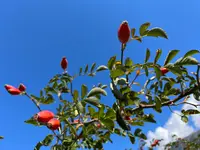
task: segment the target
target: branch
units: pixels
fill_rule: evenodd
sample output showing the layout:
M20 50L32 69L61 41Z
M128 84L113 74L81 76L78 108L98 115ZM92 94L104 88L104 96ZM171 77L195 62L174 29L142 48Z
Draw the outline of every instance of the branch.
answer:
M190 95L191 94L196 91L196 90L200 88L200 86L196 85L195 86L195 87L188 89L187 89L182 93L178 96L172 100L171 101L163 102L161 105L163 106L161 107L171 105L178 101L186 96ZM135 111L139 109L150 108L155 108L156 104L140 104L139 107L133 108L132 112L133 111Z

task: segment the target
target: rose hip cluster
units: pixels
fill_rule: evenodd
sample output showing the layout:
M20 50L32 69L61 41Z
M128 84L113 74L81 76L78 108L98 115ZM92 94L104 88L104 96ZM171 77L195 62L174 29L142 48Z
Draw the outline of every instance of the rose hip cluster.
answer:
M58 119L54 118L54 113L50 111L46 110L42 110L44 111L41 111L34 116L34 119L41 123L42 123L46 124L49 129L53 130L57 130L60 126L60 121Z
M120 25L119 29L118 30L118 37L119 41L123 44L125 44L129 41L131 33L131 31L129 25L127 21L123 21ZM163 67L161 68L160 69L162 73L162 75L164 75L168 72L170 71L166 68Z
M6 84L5 86L4 86L7 91L12 95L19 95L24 92L26 91L26 87L22 84L20 84L18 88L15 87L11 85Z
M57 130L60 126L60 121L58 119L54 118L55 116L53 112L46 110L42 110L44 111L41 111L34 116L34 119L38 121L40 123L42 123L46 125L49 129L53 130ZM29 97L26 92L26 87L25 85L21 83L18 88L11 85L5 84L5 86L4 86L7 91L8 92L12 95L20 95L24 94L28 96ZM64 71L65 73L68 66L68 62L66 58L67 57L63 57L60 63L61 67Z

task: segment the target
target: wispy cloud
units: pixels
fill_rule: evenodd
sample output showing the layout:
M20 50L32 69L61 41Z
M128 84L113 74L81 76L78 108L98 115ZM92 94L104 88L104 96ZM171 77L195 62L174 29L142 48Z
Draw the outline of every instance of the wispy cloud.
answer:
M194 129L200 129L200 115L194 115L190 118L192 118L192 122L194 126L194 127L188 124L184 123L178 115L174 113L172 113L163 127L160 126L155 129L155 131L149 131L147 134L148 140L147 145L150 145L150 141L154 138L155 139L163 139L160 146L158 148L159 150L163 150L164 149L164 145L172 141L172 135L175 134L182 138L187 136L196 130ZM187 104L184 104L182 108L183 109L187 110L190 109L199 109L195 107ZM195 104L196 104L200 103L200 102L196 101L191 95L191 98L188 99L188 102ZM175 112L180 114L180 111L177 110L173 112Z

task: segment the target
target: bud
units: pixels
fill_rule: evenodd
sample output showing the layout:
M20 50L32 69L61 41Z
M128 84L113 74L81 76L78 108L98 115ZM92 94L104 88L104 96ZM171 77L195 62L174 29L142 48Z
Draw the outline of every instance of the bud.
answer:
M26 89L25 85L24 85L21 83L18 88L21 92L24 92Z
M47 124L47 127L52 130L57 130L60 126L60 121L58 119L54 118L50 120L49 120Z
M140 70L137 70L136 73L137 76L140 75Z
M68 66L68 62L66 58L67 57L63 57L61 61L61 66L64 71L66 70Z
M118 30L118 37L119 41L123 44L125 44L129 41L131 30L130 29L127 21L123 21L120 26Z

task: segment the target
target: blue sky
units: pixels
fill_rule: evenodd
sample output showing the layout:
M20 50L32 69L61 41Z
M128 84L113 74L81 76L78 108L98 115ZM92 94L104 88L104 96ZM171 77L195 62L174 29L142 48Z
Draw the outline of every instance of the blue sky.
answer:
M81 66L95 62L99 65L106 64L109 58L117 53L119 59L120 49L120 44L117 38L117 30L120 23L124 20L128 20L130 26L138 29L141 24L148 21L152 23L152 27L158 26L163 28L169 36L169 40L150 38L145 38L142 44L135 41L128 44L125 56L130 56L134 62L142 62L144 58L146 48L149 48L152 52L161 47L163 51L163 55L161 59L163 61L169 50L176 49L182 50L179 55L184 54L187 50L199 48L199 39L200 13L199 6L200 2L198 0L188 1L174 0L162 1L158 0L146 1L137 1L129 0L125 1L113 0L108 1L104 0L98 1L94 1L90 0L86 1L72 1L62 0L58 1L52 0L17 0L8 0L4 1L0 1L0 47L1 51L0 60L1 73L0 84L1 84L0 91L1 98L0 103L1 120L0 127L1 129L0 134L6 138L0 142L0 150L7 150L19 149L24 150L31 150L38 141L44 138L46 134L51 133L47 128L40 128L25 124L24 121L38 111L26 97L19 97L11 96L4 90L4 84L8 83L17 86L20 82L24 83L27 87L28 92L35 94L39 94L39 90L44 87L53 75L61 72L60 61L62 56L66 56L69 62L69 73L75 74ZM133 145L127 140L117 137L113 137L114 144L106 144L104 149L120 149L130 148L137 149L137 144ZM76 81L77 88L84 83L91 85L100 82L107 84L109 83L108 74L100 73L95 79L85 78ZM164 109L164 114L155 114L159 124L146 124L144 131L153 130L158 126L162 126L170 115L168 110ZM113 98L109 96L102 101L109 104L113 103ZM52 106L42 108L49 108L53 110Z

